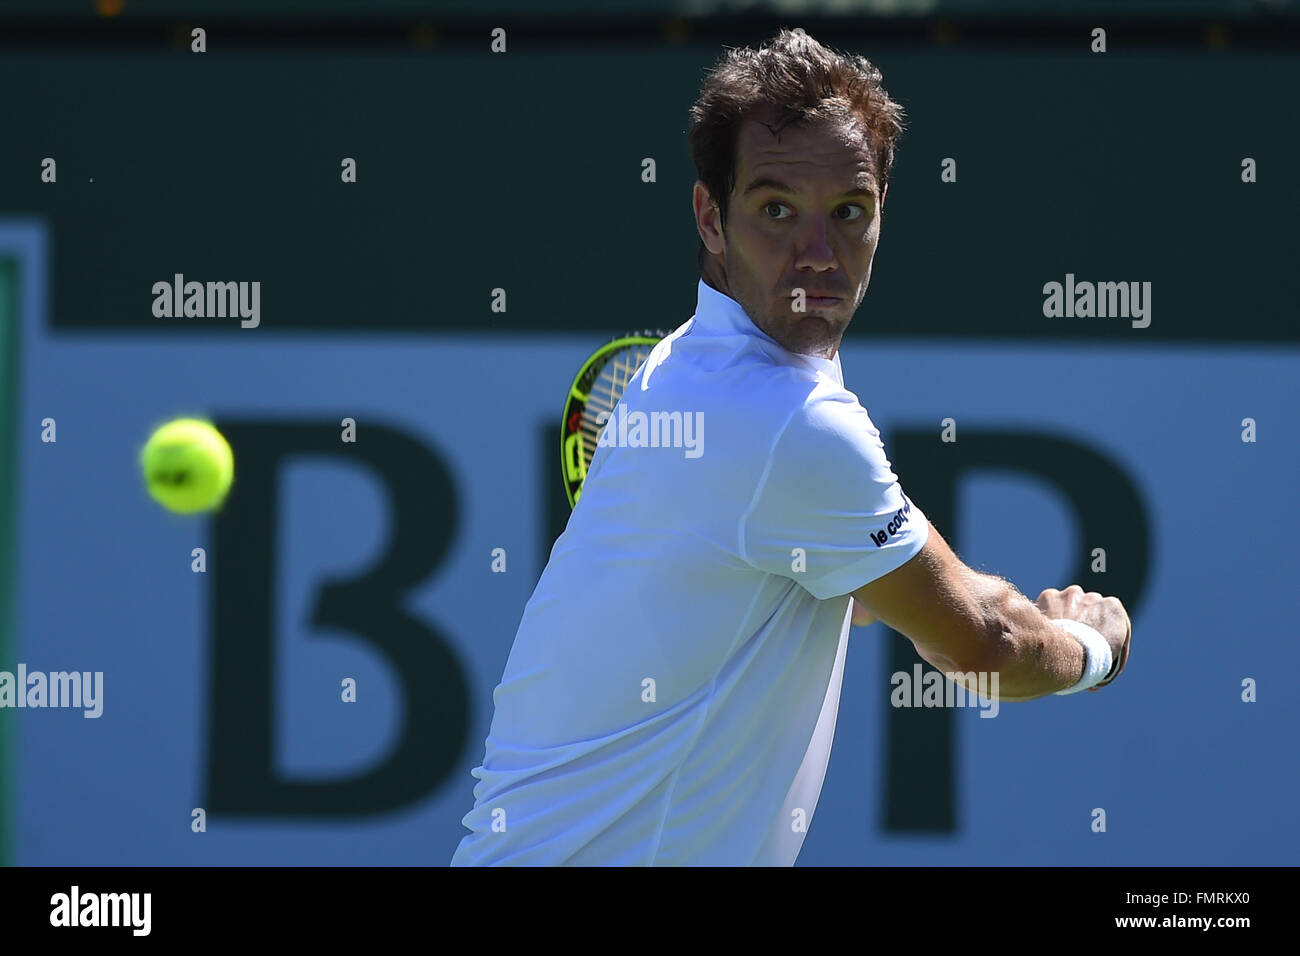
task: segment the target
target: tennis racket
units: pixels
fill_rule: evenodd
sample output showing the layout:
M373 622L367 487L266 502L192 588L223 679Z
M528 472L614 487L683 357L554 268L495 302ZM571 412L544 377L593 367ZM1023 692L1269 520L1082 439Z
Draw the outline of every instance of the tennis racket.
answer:
M653 349L668 333L656 330L629 334L616 338L598 349L585 361L570 387L564 406L561 427L561 461L565 490L571 507L576 505L605 421L609 420L627 385Z

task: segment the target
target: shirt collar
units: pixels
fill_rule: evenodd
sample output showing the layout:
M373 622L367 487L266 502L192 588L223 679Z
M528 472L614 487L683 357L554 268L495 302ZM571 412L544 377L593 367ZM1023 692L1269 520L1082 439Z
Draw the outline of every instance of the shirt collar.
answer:
M829 360L816 356L790 352L765 333L755 324L737 301L714 288L702 278L698 281L697 304L694 320L695 326L714 334L736 333L757 338L766 343L769 352L787 364L801 367L828 375L833 381L842 386L843 378L838 349L834 358Z

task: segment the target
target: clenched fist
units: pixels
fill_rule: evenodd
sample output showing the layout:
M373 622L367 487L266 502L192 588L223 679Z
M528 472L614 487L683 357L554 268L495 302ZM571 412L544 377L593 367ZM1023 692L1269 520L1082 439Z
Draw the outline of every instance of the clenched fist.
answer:
M1111 670L1102 681L1090 689L1094 691L1109 684L1123 671L1130 653L1131 633L1131 622L1125 608L1117 598L1104 596L1097 592L1086 592L1077 584L1062 590L1047 588L1036 599L1035 604L1050 619L1071 619L1090 626L1105 638L1111 649L1113 661Z

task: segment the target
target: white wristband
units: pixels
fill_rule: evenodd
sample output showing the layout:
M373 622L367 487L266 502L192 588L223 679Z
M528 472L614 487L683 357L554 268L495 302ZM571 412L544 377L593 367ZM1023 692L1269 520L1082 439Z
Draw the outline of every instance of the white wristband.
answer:
M1051 622L1069 633L1084 646L1087 660L1083 677L1075 686L1056 692L1059 695L1066 695L1089 689L1103 680L1109 672L1113 663L1112 653L1106 639L1092 627L1072 619L1053 619Z

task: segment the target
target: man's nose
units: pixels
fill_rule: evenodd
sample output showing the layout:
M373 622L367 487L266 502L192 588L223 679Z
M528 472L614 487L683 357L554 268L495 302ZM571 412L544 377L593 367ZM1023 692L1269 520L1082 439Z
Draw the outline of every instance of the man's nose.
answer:
M814 218L799 235L800 244L797 265L822 270L832 267L836 261L830 241L830 224L826 219Z

